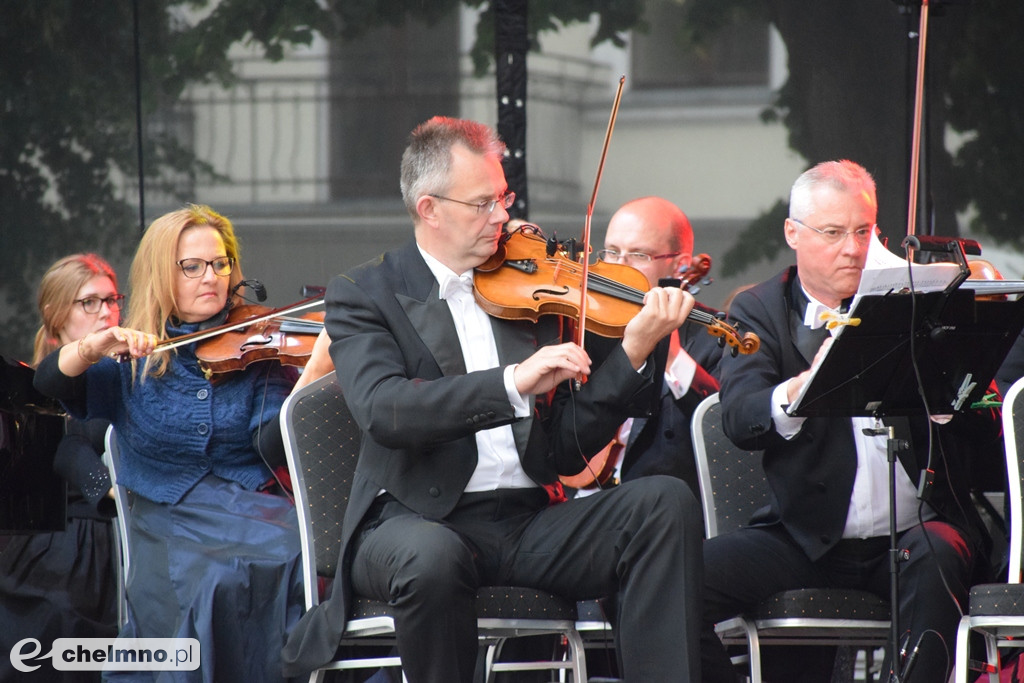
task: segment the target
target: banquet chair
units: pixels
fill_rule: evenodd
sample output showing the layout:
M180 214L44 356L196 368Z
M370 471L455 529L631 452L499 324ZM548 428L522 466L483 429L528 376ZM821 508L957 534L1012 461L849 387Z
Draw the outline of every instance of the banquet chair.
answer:
M108 469L113 487L116 512L116 516L112 521L114 528L114 545L118 609L118 626L123 627L127 620L126 584L130 562L128 538L128 521L129 509L127 491L124 487L117 484L117 476L119 465L119 457L113 425L106 430L103 459Z
M351 416L333 372L295 391L283 404L280 416L287 460L298 514L302 553L305 607L308 611L319 603L318 582L335 575L341 542L341 529L359 453L361 431ZM538 589L508 586L481 587L477 593L478 631L485 650L485 674L490 681L497 672L548 670L571 674L573 683L587 681L582 639L575 627L576 604ZM390 608L386 603L356 596L335 659L311 674L310 682L321 681L325 671L401 667L400 658L394 654L395 630ZM564 645L548 661L498 662L502 646L508 638L555 634ZM379 647L379 654L368 655L364 646Z
M972 587L969 594L968 613L962 616L957 635L954 680L958 683L967 682L970 668L988 671L991 683L998 683L1000 668L999 648L1021 647L1024 643L1024 585L1021 574L1024 508L1021 458L1024 458L1024 378L1020 378L1010 387L1003 401L1002 418L1007 473L1010 538L1007 579L1005 583L980 584ZM969 659L969 640L974 631L982 635L986 649L986 662L975 662Z
M887 602L868 592L859 590L814 588L787 590L768 597L748 612L718 623L715 630L726 645L745 645L749 660L749 676L752 683L762 683L761 647L775 645L831 645L873 649L887 645L890 632L890 610ZM771 493L761 465L761 453L738 449L723 432L719 397L717 393L702 400L692 416L692 435L707 538L735 530L745 525L756 511L769 503Z

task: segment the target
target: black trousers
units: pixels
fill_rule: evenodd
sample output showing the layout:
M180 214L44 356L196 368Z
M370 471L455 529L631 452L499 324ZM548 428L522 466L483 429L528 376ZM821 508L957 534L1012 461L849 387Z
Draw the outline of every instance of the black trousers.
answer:
M477 654L477 630L474 600L479 585L515 585L540 588L574 601L617 594L619 603L616 630L624 677L628 682L699 681L700 595L702 576L700 511L694 495L681 480L655 475L580 499L548 507L546 493L537 489L465 494L456 509L442 521L415 514L387 495L368 514L355 544L351 578L355 593L388 602L394 610L398 647L407 678L413 683L470 683Z
M737 677L719 640L713 633L713 624L747 610L775 592L799 588L835 587L864 589L888 600L890 596L889 537L841 541L820 559L813 563L780 525L776 526L745 528L707 540L704 547L705 560L704 629L702 636L702 670L705 683L732 683ZM920 650L908 680L929 683L946 681L953 666L956 633L962 610L966 610L973 556L971 545L956 527L935 520L902 532L898 538L898 546L909 551L910 560L899 564L899 625L902 637L912 646L920 641ZM800 663L800 654L786 647L789 663ZM784 649L776 646L762 648L762 654ZM785 663L765 661L766 669ZM795 680L791 671L778 680ZM765 681L772 681L769 670L765 670ZM883 671L888 673L888 657Z

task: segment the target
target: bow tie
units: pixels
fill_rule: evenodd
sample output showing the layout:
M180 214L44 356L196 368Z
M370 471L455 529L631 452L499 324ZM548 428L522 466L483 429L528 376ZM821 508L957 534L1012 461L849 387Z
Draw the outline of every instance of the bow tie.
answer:
M808 302L805 311L804 320L804 324L812 329L817 329L823 326L827 320L839 315L838 311L817 302Z
M463 293L468 294L472 294L473 282L472 275L468 274L457 276L446 274L440 284L439 291L440 298L444 300L455 300Z
M824 325L830 330L845 325L857 326L861 323L859 318L850 318L849 314L840 312L839 310L830 308L822 304L814 302L809 302L806 307L804 319L804 324L813 330L818 329Z

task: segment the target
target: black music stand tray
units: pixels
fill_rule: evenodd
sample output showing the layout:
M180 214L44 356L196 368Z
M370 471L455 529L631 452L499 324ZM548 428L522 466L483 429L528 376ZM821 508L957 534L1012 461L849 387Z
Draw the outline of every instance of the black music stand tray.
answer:
M912 341L929 410L934 415L955 413L981 399L1024 325L1024 298L1016 301L976 301L972 290L960 289L950 293L898 294L862 297L849 317L861 319L859 326L847 326L836 339L790 414L805 417L921 415L925 412L911 360ZM914 307L913 327L909 322Z
M972 290L959 289L949 292L868 296L857 301L849 316L860 320L859 326L847 325L831 346L790 413L802 417L873 417L923 415L922 390L931 415L952 414L969 408L988 392L990 382L1024 326L1024 298L1014 301L976 301ZM899 450L908 444L897 439L891 430L870 430L888 436L890 504L891 646L889 682L898 681L909 675L912 658L899 663L898 586L898 564L907 555L897 547L895 499L895 471ZM911 352L920 370L921 390L913 366Z

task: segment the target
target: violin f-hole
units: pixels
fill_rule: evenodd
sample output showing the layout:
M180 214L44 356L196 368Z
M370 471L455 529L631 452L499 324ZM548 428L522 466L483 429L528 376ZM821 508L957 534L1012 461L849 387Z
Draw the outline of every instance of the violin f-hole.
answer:
M548 289L543 287L536 288L532 294L533 301L539 301L542 299L541 295L564 296L568 295L571 291L568 286L562 286L564 287Z
M265 346L272 343L273 341L272 337L266 336L258 339L251 338L242 343L239 350L245 350L252 347Z

